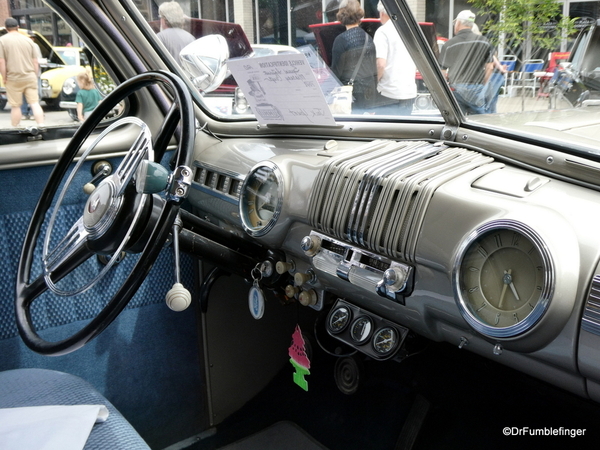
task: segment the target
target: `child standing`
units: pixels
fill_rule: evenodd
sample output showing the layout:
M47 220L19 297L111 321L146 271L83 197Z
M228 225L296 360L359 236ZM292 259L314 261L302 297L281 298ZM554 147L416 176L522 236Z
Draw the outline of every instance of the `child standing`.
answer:
M94 87L93 80L88 70L77 74L76 79L80 89L77 93L76 97L77 109L77 114L79 121L84 121L96 107L102 98L98 90Z

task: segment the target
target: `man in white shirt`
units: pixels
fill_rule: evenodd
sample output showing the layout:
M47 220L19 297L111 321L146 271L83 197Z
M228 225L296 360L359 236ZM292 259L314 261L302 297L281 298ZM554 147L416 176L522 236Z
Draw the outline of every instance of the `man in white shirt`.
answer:
M380 16L382 26L377 29L374 35L374 41L376 49L376 59L378 83L377 88L378 94L376 114L402 115L411 115L414 102L417 95L416 74L416 67L410 55L385 9L384 5L380 1L377 6Z

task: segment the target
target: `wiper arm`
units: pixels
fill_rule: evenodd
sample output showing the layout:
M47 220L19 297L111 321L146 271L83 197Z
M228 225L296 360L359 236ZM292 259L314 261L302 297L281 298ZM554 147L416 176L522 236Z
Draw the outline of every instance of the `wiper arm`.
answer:
M43 138L42 133L48 129L45 127L40 127L35 125L30 127L22 128L18 128L0 129L0 135L22 135L27 136L27 140L33 141L34 140L42 140Z

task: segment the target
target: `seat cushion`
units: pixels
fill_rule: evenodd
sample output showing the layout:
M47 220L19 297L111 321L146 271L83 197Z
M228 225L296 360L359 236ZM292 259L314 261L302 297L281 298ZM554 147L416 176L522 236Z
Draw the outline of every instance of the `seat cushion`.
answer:
M37 406L56 405L101 404L105 405L109 411L109 417L105 422L94 425L86 444L85 450L117 449L130 450L149 450L150 448L135 430L111 403L88 383L79 377L56 371L41 369L19 369L0 372L0 408Z

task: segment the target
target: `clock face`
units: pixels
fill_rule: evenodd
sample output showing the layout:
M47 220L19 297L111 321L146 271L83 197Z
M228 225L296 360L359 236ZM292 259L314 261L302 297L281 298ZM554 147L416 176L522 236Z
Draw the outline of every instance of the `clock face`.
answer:
M511 337L522 333L532 327L542 316L549 304L553 277L550 259L544 246L534 233L522 225L508 222L498 226L488 226L479 231L469 242L463 254L456 272L457 276L455 289L458 295L458 304L462 314L470 325L482 334L494 337Z

